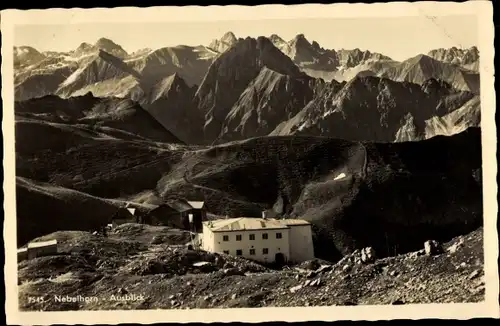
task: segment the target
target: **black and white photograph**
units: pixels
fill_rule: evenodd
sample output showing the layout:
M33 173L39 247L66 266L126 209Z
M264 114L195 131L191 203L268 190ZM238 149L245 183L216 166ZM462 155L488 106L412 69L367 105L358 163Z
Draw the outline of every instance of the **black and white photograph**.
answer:
M487 1L441 4L423 4L317 5L318 9L304 5L304 14L295 6L243 7L179 7L12 11L2 11L2 78L6 226L6 284L14 290L10 300L16 316L28 313L111 311L112 318L120 318L121 311L184 311L184 315L253 307L248 314L258 315L267 308L328 308L386 306L395 309L424 304L478 304L478 314L498 314L497 218L493 64L493 27L491 3ZM419 308L421 316L433 316L431 308ZM300 309L313 321L315 313Z

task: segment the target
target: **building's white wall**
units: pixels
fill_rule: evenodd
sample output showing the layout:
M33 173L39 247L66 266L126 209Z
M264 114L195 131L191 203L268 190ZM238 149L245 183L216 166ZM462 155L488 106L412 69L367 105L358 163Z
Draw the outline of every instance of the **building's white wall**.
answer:
M290 225L290 261L297 263L309 260L314 259L314 249L312 239L312 233L310 225Z
M208 251L213 251L214 245L214 233L205 225L203 225L203 232L201 236L201 246L203 250Z
M242 250L242 257L263 262L274 262L276 253L282 253L287 261L290 257L289 242L289 229L275 229L271 230L246 230L238 231L216 232L204 232L204 238L210 233L214 236L207 239L212 243L204 250L222 253L227 250L230 255L237 256L237 250ZM276 239L276 233L282 233L282 239ZM261 236L266 232L268 235L268 239L264 240ZM250 240L250 234L255 234L255 240ZM229 236L229 241L223 241L223 236ZM250 249L255 249L255 255L250 255ZM263 251L264 247L268 249L268 253L264 255ZM236 235L241 235L241 241L236 240Z

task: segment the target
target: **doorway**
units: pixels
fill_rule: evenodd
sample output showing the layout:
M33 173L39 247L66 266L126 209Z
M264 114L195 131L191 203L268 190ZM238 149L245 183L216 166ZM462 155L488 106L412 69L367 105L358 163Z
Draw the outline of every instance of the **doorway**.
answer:
M280 266L285 264L285 256L281 253L276 253L275 256L275 263Z

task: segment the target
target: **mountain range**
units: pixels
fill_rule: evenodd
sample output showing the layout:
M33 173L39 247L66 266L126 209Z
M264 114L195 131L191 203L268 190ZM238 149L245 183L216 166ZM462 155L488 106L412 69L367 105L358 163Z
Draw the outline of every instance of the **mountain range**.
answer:
M167 129L184 142L192 144L211 144L269 135L287 135L298 134L332 136L356 140L394 141L424 139L436 134L452 134L454 130L465 130L464 121L456 117L461 112L474 115L472 126L479 124L479 75L477 71L479 56L477 48L465 49L438 49L398 62L382 54L368 51L323 49L316 41L309 42L302 33L288 42L275 34L268 37L238 38L229 31L220 39L213 40L208 46L179 46L156 49L145 49L129 54L119 45L108 39L101 38L94 44L82 43L76 50L65 53L40 52L31 47L16 47L14 52L15 60L15 95L19 101L51 95L67 98L91 93L96 97L112 97L132 99L145 109ZM371 126L358 134L350 132L364 123ZM355 94L363 94L363 104ZM452 119L445 117L457 109ZM429 122L441 119L447 123ZM431 84L434 91L425 91ZM343 125L341 133L338 123Z

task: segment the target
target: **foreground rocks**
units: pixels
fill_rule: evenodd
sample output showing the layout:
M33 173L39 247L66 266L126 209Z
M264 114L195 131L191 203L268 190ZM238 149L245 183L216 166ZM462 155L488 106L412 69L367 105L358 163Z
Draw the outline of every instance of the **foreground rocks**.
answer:
M63 246L59 255L39 258L18 263L21 310L91 310L114 309L168 309L281 306L393 304L448 302L477 302L483 300L484 290L482 228L465 236L458 237L442 246L443 250L427 256L424 248L420 251L383 259L377 259L373 250L368 248L354 252L335 264L319 260L304 263L279 270L274 270L240 258L187 249L184 245L163 243L153 244L150 236L144 236L139 232L133 237L121 237L120 232L113 233L107 238L82 232L59 232L55 235ZM28 302L27 297L44 297L43 302ZM62 296L65 302L56 301L56 295Z

